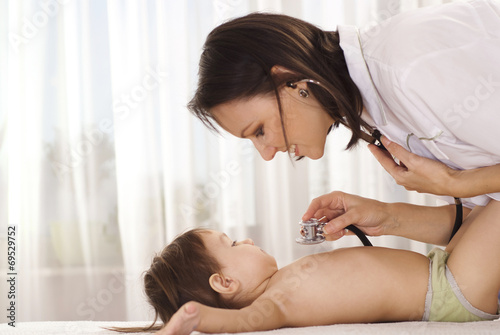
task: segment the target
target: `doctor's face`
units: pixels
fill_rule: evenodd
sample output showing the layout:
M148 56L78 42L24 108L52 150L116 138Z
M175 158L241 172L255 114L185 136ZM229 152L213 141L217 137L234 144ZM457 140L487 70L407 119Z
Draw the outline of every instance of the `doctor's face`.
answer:
M314 159L320 159L323 155L328 130L333 123L333 119L324 111L311 93L307 98L299 96L299 88L308 89L305 84L294 89L287 86L281 90L280 95L283 112L283 121L289 146L286 145L277 101L275 95L261 95L246 99L238 99L219 105L212 109L212 114L221 127L233 135L242 138L250 139L264 160L268 161L273 159L278 151L291 153L296 156L304 156Z

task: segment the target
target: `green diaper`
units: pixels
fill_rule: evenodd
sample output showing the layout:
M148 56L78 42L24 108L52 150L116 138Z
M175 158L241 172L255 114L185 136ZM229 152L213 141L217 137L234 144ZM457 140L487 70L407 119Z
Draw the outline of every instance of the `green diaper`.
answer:
M446 263L450 254L439 248L434 248L428 255L430 261L430 273L428 291L426 296L425 311L422 320L427 321L460 322L479 321L499 319L499 315L495 315L483 312L470 304L462 293Z

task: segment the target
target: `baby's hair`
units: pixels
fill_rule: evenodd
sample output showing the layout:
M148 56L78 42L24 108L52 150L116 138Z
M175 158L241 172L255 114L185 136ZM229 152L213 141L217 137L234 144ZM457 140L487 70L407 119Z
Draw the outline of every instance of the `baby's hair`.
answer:
M195 301L208 306L222 308L231 308L216 291L212 289L209 283L210 276L215 273L221 273L221 268L216 259L210 255L200 234L207 233L207 229L195 228L178 236L158 254L153 258L150 268L144 273L144 285L146 295L155 312L154 321L150 326L129 328L111 327L110 330L122 332L141 332L161 329L170 319L179 308L189 301ZM155 325L158 319L162 321L163 325Z

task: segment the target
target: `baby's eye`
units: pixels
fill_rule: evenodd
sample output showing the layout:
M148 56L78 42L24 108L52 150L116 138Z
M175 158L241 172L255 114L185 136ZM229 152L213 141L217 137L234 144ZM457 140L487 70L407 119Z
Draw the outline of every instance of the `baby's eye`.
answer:
M237 241L235 240L234 240L231 245L231 247L236 246Z
M262 126L258 128L255 134L256 137L262 136L264 135L263 128Z

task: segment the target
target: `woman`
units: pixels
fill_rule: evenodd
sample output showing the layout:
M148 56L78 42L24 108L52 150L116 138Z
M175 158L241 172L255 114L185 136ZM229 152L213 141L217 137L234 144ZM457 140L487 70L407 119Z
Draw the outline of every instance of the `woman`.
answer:
M208 36L200 62L199 85L189 109L211 128L215 129L215 122L233 135L251 140L264 159L271 160L279 150L292 155L314 159L322 158L327 134L341 123L353 132L347 148L352 148L361 138L373 144L380 133L392 141L382 140L388 151L400 161L399 165L380 149L369 145L375 156L397 182L410 189L433 194L469 198L464 200L467 207L486 204L491 199L500 200L500 181L500 147L493 137L500 123L500 67L496 65L500 56L500 4L493 1L472 1L425 8L400 14L377 26L359 31L353 27L338 27L338 31L326 32L303 21L283 15L253 14L226 23L214 29ZM342 234L341 229L332 233Z

